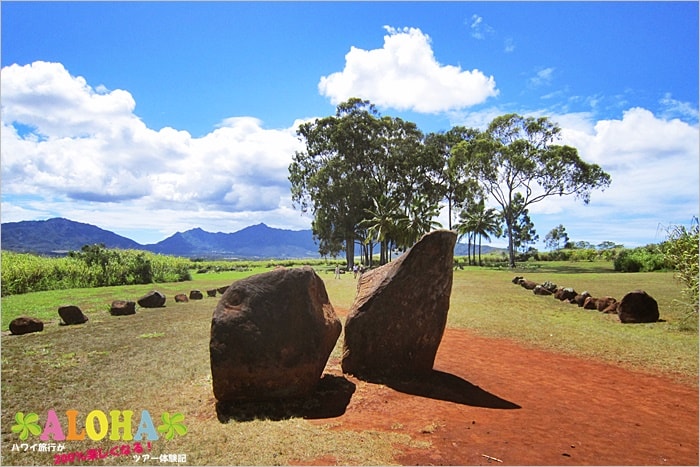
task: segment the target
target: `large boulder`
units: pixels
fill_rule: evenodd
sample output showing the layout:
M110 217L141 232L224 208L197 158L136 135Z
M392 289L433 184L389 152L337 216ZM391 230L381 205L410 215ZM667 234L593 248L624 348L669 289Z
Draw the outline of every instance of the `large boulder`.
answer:
M639 323L656 322L659 318L659 314L658 305L655 299L642 290L636 290L626 294L620 301L618 305L618 315L622 323Z
M88 321L88 318L77 305L63 305L58 308L58 313L62 320L66 325L71 325L82 324Z
M14 319L10 322L9 327L12 334L17 335L21 335L30 333L39 332L43 331L44 325L43 321L37 318L31 317L22 316Z
M275 270L243 279L231 284L215 308L211 324L210 357L214 395L218 401L253 401L306 396L313 391L320 379L330 354L341 332L341 324L329 300L323 281L310 267Z
M345 373L367 378L380 377L410 377L428 374L432 369L436 353L445 329L450 300L453 276L452 266L456 235L453 231L441 230L426 234L410 249L394 261L364 274L358 279L357 294L346 320L342 362L342 368Z
M166 296L157 290L153 290L144 295L137 300L138 305L144 308L153 308L164 307L166 300Z
M132 315L136 313L135 306L136 308L136 304L134 301L118 300L114 300L111 304L109 311L111 315L116 316Z

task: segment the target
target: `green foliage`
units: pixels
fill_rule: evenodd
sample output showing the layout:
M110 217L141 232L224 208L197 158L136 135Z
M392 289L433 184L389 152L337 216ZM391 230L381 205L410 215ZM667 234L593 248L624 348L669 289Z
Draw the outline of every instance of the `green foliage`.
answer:
M665 247L665 257L668 265L676 271L676 277L684 286L683 292L686 296L689 304L694 308L694 312L698 313L698 308L699 294L698 290L699 262L698 252L700 239L699 238L699 230L698 219L694 218L690 228L678 225L668 228L668 237Z
M191 280L190 268L192 263L186 259L153 254L144 251L107 249L102 245L87 245L78 252L71 252L68 257L56 258L44 257L26 253L2 252L2 261L1 276L3 296L48 290L96 287L118 285L147 284L154 282L173 282Z
M624 249L620 251L614 261L614 270L622 272L648 272L661 270L665 270L667 267L665 256L660 245L651 244L644 247L640 247L632 249Z

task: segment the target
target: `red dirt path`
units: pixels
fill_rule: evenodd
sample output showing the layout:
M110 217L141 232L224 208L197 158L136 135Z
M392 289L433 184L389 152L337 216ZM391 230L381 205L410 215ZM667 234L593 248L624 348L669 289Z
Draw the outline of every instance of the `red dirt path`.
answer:
M550 352L531 349L508 340L479 337L463 330L447 329L437 355L433 377L423 382L386 385L365 382L346 375L347 380L355 384L355 389L343 414L333 418L316 419L313 423L330 424L337 430L373 430L404 433L419 441L429 441L432 445L429 449L400 447L394 461L404 465L477 465L501 463L483 455L501 460L503 465L698 465L698 387L675 382L668 378L629 371L615 366ZM338 361L330 361L326 372L341 377ZM319 464L332 464L337 461L330 455L317 460Z

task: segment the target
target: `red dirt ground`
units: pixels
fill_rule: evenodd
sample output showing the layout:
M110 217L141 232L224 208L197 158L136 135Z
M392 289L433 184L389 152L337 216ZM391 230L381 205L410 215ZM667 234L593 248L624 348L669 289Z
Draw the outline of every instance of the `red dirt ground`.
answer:
M463 330L447 329L437 355L433 377L418 383L391 383L392 387L363 381L346 375L342 380L345 385L355 386L343 410L329 417L307 417L320 424L330 424L337 430L374 430L409 434L416 441L431 441L431 448L397 446L396 463L406 465L698 465L698 387L675 382L670 378L629 371L615 366L526 347L508 340L479 337ZM340 365L336 359L328 363L327 372L335 381L341 381ZM313 463L326 465L337 463L333 455L327 455Z

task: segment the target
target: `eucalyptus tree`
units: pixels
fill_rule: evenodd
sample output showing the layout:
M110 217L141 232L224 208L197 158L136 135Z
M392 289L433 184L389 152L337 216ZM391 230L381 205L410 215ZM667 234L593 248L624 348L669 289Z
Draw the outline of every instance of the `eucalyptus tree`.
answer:
M501 209L506 228L510 266L515 267L515 255L514 230L519 216L531 205L553 196L574 195L586 204L590 203L590 196L593 189L605 189L611 182L610 176L597 165L584 162L578 155L576 148L554 144L559 138L561 129L546 117L535 118L509 114L495 118L475 144L476 148L464 142L457 145L453 151L476 154L479 178L483 188ZM518 194L519 200L515 202Z
M369 182L371 167L377 151L376 143L379 132L379 116L374 106L368 102L353 98L339 105L335 115L304 123L299 126L297 133L306 146L306 150L295 153L289 169L293 202L304 212L311 211L314 217L312 224L314 235L320 242L323 251L335 257L344 247L349 268L354 265L354 246L356 225L364 218L365 210L371 206L372 186Z
M370 102L354 98L339 105L336 115L301 124L297 133L306 146L306 151L296 152L289 168L293 203L303 211L311 211L314 216L312 228L324 251L335 256L344 248L350 268L354 263L354 245L359 233L364 235L361 242L373 241L367 233L368 221L378 214L375 200L392 199L402 207L410 206L417 193L433 193L434 169L422 148L423 134L414 123L391 117L382 117ZM386 236L383 240L385 249L392 238Z
M564 226L561 224L551 230L545 237L545 246L551 250L557 250L561 248L566 248L569 242L569 238Z
M425 145L426 159L430 159L437 166L442 167L435 172L435 186L440 198L447 202L448 214L448 229L452 229L453 212L467 204L468 200L475 199L480 189L475 173L475 159L472 151L473 147L472 143L476 140L479 134L478 130L461 126L455 126L446 132L430 133L425 137ZM458 151L452 151L459 143L463 143L462 149Z

